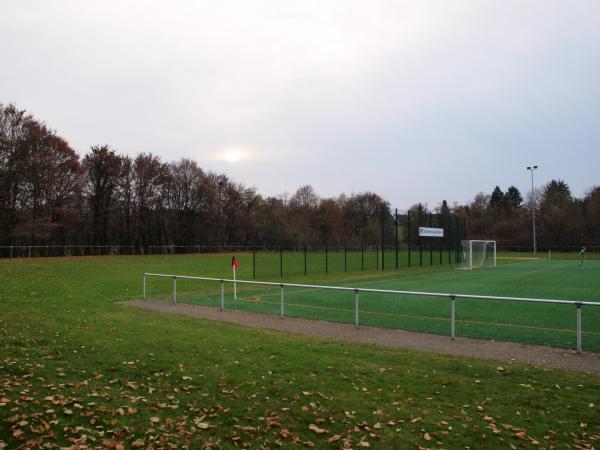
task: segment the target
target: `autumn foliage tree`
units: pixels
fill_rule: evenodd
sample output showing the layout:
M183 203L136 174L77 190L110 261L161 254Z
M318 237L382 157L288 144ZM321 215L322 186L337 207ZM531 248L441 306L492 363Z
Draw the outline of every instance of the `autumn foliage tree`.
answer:
M78 211L81 201L81 169L79 157L66 141L45 125L12 105L5 107L0 104L0 214L3 218L2 227L3 242L26 242L32 244L69 239L77 227Z

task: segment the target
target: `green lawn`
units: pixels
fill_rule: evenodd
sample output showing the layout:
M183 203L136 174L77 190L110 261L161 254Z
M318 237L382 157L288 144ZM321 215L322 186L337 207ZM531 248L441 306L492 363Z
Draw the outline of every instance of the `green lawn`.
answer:
M598 376L402 350L388 350L371 346L319 340L139 310L117 302L141 297L143 271L224 277L229 274L230 255L183 256L113 257L0 261L0 448L54 448L75 446L124 448L262 448L339 448L346 442L348 447L401 448L560 448L597 445L600 427ZM352 284L367 282L379 286L415 287L427 282L432 287L456 284L457 271L427 269L384 274L376 272L311 276L313 282ZM486 272L460 272L470 289L485 287ZM250 277L245 254L241 258L240 277ZM553 292L541 279L530 292ZM577 281L580 275L573 273L569 283ZM304 274L290 280L305 281Z

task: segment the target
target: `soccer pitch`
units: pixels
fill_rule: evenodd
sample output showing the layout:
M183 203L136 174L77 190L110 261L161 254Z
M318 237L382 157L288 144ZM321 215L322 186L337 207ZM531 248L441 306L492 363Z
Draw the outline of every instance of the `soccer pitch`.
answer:
M440 292L459 294L540 298L580 301L600 301L600 260L587 261L583 269L578 269L578 261L566 259L543 260L535 259L500 258L498 267L474 270L457 270L451 266L397 271L346 274L337 279L314 284L411 291ZM528 303L488 300L458 299L456 306L456 335L461 336L539 344L574 349L576 344L576 308L572 305ZM403 295L385 295L376 293L360 292L360 324L442 334L450 334L450 300L443 298ZM354 294L350 292L308 288L285 287L285 316L354 323ZM276 315L280 313L280 288L238 284L237 300L233 299L232 284L226 284L225 308L242 310ZM216 307L220 305L220 283L177 279L178 301ZM600 307L582 306L583 350L600 351ZM172 298L171 280L149 278L149 298ZM309 276L295 279L301 283L311 284L316 280ZM288 281L280 278L259 278L265 280ZM249 279L243 271L240 278Z

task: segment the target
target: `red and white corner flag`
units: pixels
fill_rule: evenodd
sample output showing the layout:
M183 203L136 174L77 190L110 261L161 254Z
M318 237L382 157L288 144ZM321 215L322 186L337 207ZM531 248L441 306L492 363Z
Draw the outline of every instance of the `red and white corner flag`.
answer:
M233 255L231 266L233 271L234 289L234 300L237 299L237 295L236 276L236 269L238 268L238 264L237 259Z

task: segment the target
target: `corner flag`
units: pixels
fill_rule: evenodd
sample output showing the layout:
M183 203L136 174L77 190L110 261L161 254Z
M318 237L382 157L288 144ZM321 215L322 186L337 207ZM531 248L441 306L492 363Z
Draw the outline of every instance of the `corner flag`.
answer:
M238 264L237 260L234 255L232 258L231 266L233 271L234 289L234 300L238 299L237 298L237 294L236 275L236 269L238 268Z

